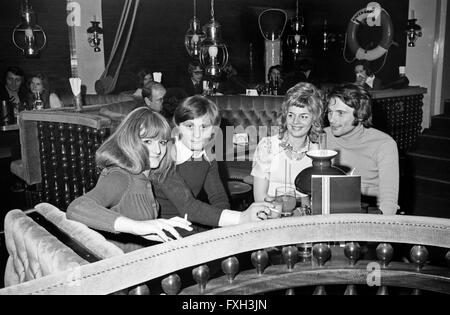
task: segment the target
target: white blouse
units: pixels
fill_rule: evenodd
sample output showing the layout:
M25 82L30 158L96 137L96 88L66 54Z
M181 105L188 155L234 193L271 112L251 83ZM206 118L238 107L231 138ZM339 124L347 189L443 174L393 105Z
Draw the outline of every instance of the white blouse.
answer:
M312 159L305 155L299 160L289 158L286 153L286 149L280 146L281 141L279 140L278 135L269 137L265 137L259 142L254 155L252 172L251 173L252 176L268 180L269 182L268 196L275 196L275 188L284 186L285 184L295 186L294 182L297 175L305 168L312 166ZM305 153L310 150L318 149L318 145L309 141L308 144L300 151ZM297 191L298 196L305 197L306 195Z

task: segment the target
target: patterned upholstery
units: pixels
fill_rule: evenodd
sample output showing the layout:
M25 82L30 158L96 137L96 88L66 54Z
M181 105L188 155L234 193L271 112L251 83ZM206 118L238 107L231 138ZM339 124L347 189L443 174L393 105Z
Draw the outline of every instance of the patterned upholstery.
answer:
M10 286L55 273L71 269L75 272L77 267L89 263L60 241L21 210L12 210L5 216L5 241L9 256L5 272L5 286ZM115 245L109 242L99 233L78 222L67 220L65 214L57 208L49 204L43 203L35 206L35 210L76 242L86 248L96 257L104 259L123 254L122 250Z

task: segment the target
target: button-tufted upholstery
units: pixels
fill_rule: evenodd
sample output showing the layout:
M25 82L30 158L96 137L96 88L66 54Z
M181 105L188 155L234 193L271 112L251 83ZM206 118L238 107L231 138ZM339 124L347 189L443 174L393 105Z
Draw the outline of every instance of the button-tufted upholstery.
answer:
M5 272L5 286L10 286L55 273L76 268L89 262L77 255L74 251L59 240L22 211L17 209L7 212L5 219L5 241L9 256ZM43 203L35 206L35 210L71 238L75 242L83 246L99 259L104 259L123 254L122 250L108 241L99 233L78 222L67 220L65 213L49 204Z
M257 97L238 95L233 95L229 96L213 96L209 98L216 103L220 110L223 124L230 126L242 126L244 129L251 125L254 126L267 126L269 127L278 125L278 120L283 97L279 96L265 96Z
M221 175L224 180L238 180L242 181L250 175L252 164L252 153L262 137L272 135L278 131L278 128L281 110L281 105L284 99L282 96L259 96L259 97L240 95L231 95L227 96L214 96L208 97L218 105L222 119L221 127L223 134L223 139L224 153L223 162L219 162ZM247 153L244 160L238 160L235 149L231 141L232 135L226 133L247 133L249 136L249 144L246 148ZM230 156L230 148L233 153ZM248 184L253 181L247 181ZM230 126L235 128L229 128Z

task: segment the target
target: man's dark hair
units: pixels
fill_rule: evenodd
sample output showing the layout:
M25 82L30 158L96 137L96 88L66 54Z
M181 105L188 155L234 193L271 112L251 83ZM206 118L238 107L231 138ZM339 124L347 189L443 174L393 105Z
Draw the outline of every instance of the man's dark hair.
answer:
M184 99L188 97L187 93L182 89L180 88L168 88L163 100L163 103L161 113L167 120L171 123L174 113L175 110L178 106Z
M274 69L279 71L281 75L283 73L281 65L274 65L270 67L267 74L269 82L270 80L270 75L272 71L273 69L274 71Z
M158 82L156 82L150 81L152 82L148 82L142 89L142 96L143 98L147 98L151 101L153 101L152 96L153 98L152 92L155 91L164 91L166 90L162 84Z
M370 93L365 89L359 85L351 83L346 83L337 86L332 89L327 95L326 103L329 104L330 100L334 98L338 98L344 103L348 106L354 109L354 119L353 125L355 126L360 122L366 128L372 127L372 113L371 108L372 98Z
M365 60L359 60L355 62L354 67L355 68L357 67L355 66L361 65L366 72L367 76L372 76L373 74L372 70L371 70L369 61Z
M24 79L25 79L25 74L23 70L19 67L15 66L11 66L7 68L4 74L4 79L6 79L7 73L10 72L15 75L20 76Z

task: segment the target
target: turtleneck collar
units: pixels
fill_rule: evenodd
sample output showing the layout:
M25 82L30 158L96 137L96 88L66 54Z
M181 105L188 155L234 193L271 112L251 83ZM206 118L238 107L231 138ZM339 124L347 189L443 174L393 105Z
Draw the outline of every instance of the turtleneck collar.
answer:
M354 128L351 132L342 136L335 138L341 139L345 141L354 140L352 139L358 138L362 136L364 132L365 127L361 124L360 124Z

